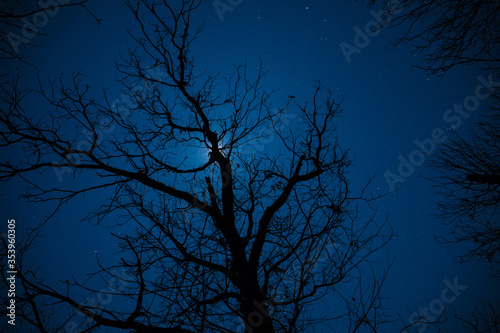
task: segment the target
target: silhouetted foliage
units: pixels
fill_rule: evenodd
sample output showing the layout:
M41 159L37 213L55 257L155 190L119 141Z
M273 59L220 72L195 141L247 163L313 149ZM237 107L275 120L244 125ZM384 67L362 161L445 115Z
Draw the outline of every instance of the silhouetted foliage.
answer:
M117 226L126 224L130 230L126 235L113 234L122 251L121 261L111 266L102 266L93 276L125 282L123 288L114 288L106 293L123 302L110 304L99 301L91 304L76 296L80 292L96 294L100 289L76 280L49 285L33 275L36 269L23 264L24 255L42 228L34 229L20 250L18 276L23 292L18 299L18 316L43 332L59 332L74 320L81 331L95 332L109 327L137 332L235 332L245 323L248 332L298 332L323 321L349 327L348 331L375 330L387 321L381 290L382 277L364 285L371 255L387 243L392 231L374 221L375 213L358 217L358 204L375 199L365 195L366 186L359 195L353 194L347 177L351 161L347 151L341 148L335 136L335 120L341 112L342 98L336 98L318 83L309 102L302 103L291 94L283 107L273 108L270 100L276 93L261 88L263 73L259 71L252 80L247 66L236 66L233 75L226 79L197 70L190 49L202 27L193 27L192 14L200 4L192 1L163 2L144 0L127 3L140 27L133 36L138 45L116 64L123 86L131 100L120 103L112 102L105 92L101 99L91 96L91 89L80 74L74 74L69 81L61 77L45 85L41 79L38 91L22 89L19 77L2 87L1 112L1 144L7 154L10 148L24 151L26 155L3 159L0 165L0 178L5 181L20 176L27 186L26 198L33 202L57 202L57 207L86 193L108 189L113 192L107 202L87 216L87 220L100 224L110 220ZM59 174L94 175L95 183L66 182L43 188L36 176L51 168ZM40 96L51 111L45 115L24 108L25 98ZM327 314L307 312L320 302L326 302L345 307L345 313ZM296 122L292 123L284 116L295 114ZM127 278L117 275L116 269L123 269ZM59 320L61 314L69 313L63 322Z
M489 263L494 275L498 274L500 242L500 217L498 210L500 203L500 129L498 108L493 108L491 116L486 117L465 136L457 134L442 145L432 157L429 164L439 175L428 178L435 183L436 192L442 196L438 204L440 212L438 216L451 227L449 235L437 239L446 243L471 245L469 249L459 260L464 261L475 260ZM458 66L479 65L488 74L490 80L498 78L500 66L500 2L495 0L442 0L422 1L400 0L366 0L370 7L380 4L384 9L378 14L381 18L378 29L398 27L406 31L393 42L393 46L410 44L415 52L422 55L427 64L421 68L432 74L443 74ZM489 304L468 316L455 315L465 323L465 327L476 332L498 332L499 326L498 311ZM499 99L498 92L490 91L497 104Z
M394 45L409 44L413 46L415 52L422 54L428 64L423 68L433 74L437 73L442 74L457 66L479 64L490 70L495 71L499 69L500 39L500 2L493 0L442 0L422 1L400 0L367 0L370 7L380 3L384 8L388 20L381 23L381 27L405 27L406 32L394 41Z
M473 259L491 264L492 269L497 275L500 251L500 217L499 213L500 203L500 118L497 114L485 117L469 131L469 135L465 136L457 134L444 143L442 148L431 157L429 165L438 172L438 176L429 178L436 184L436 191L440 194L442 199L439 203L440 215L451 227L450 237L440 237L443 242L460 243L465 242L471 246L470 250L459 259L466 261Z
M498 303L494 304L494 303L489 302L480 307L476 307L469 315L465 317L455 314L455 318L456 318L464 323L464 328L466 328L467 332L484 333L494 333L499 331L500 325L500 315L499 311L500 307Z
M23 1L16 0L12 1L3 1L0 5L0 59L19 59L26 63L29 57L20 53L30 46L40 46L32 41L35 36L47 36L43 31L43 27L54 17L58 14L60 9L67 7L81 7L87 12L99 23L100 20L89 11L85 5L89 0L71 2L60 0L37 0Z

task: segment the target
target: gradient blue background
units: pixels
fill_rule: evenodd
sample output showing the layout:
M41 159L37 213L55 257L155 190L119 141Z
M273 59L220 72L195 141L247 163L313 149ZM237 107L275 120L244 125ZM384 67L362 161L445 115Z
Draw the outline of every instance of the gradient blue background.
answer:
M350 176L354 188L359 189L369 176L377 173L370 190L380 194L390 191L383 172L397 172L399 154L405 158L417 147L413 141L429 138L433 129L450 127L441 119L445 110L472 94L479 83L477 77L483 74L479 67L456 68L443 77L431 76L411 65L423 65L421 55L411 53L411 46L388 47L390 42L403 33L402 29L384 30L347 63L338 44L344 42L354 45L355 27L364 28L365 24L373 19L368 8L357 2L344 0L275 1L245 0L220 20L211 2L204 4L195 18L205 23L205 28L193 50L196 65L209 68L211 72L228 73L232 65L246 62L250 69L256 69L260 58L268 73L264 81L265 88L279 88L279 96L295 95L299 101L310 98L316 79L340 96L348 97L343 105L344 114L338 125L339 139L343 146L350 149L356 160ZM456 264L454 257L464 251L460 246L450 247L436 243L434 236L444 234L449 230L431 216L436 210L436 199L429 182L421 175L432 176L432 170L421 166L395 191L377 202L380 219L387 214L397 236L376 258L383 263L395 259L384 289L394 311L408 318L408 309L415 311L439 297L444 286L443 280L458 278L459 283L469 286L452 305L459 313L467 312L488 299L499 299L498 281L490 279L484 265L472 263ZM30 49L31 61L40 71L42 77L53 78L61 73L83 72L97 95L100 86L109 88L109 95L120 99L120 88L115 81L117 75L112 64L119 52L135 46L126 32L126 28L134 29L131 15L121 1L90 1L88 8L103 21L98 26L90 15L79 9L67 9L59 12L42 30L49 37L36 37L33 41L44 46ZM123 232L101 226L95 227L79 223L79 219L98 206L105 197L103 193L79 198L63 208L43 230L43 236L27 259L40 265L40 275L54 282L85 274L96 269L96 253L104 262L113 263L115 247L109 240L109 232ZM51 205L30 204L18 199L19 183L1 184L3 231L8 218L16 218L20 238L24 227L42 222ZM481 112L486 112L489 101L483 101L478 111L457 130L463 135ZM40 181L47 186L60 183L55 174L50 171L40 176ZM35 77L33 69L22 69L27 82ZM66 173L64 183L86 181L85 177L75 179ZM13 72L12 62L4 62L3 72ZM455 321L448 322L449 331L458 331Z

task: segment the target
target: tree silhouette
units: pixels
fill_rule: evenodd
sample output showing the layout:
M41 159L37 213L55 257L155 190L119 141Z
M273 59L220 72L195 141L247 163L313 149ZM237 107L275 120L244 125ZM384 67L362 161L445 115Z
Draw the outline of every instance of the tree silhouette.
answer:
M115 281L105 293L123 301L115 308L99 297L93 302L84 302L78 293L103 294L94 285L74 280L51 286L34 276L36 269L23 263L24 254L39 235L41 228L34 228L19 249L17 276L23 292L18 296L17 315L43 332L62 331L71 326L85 332L93 332L106 327L138 332L234 332L245 326L247 332L297 332L323 321L350 327L349 331L356 332L364 328L375 329L388 320L382 304L381 279L364 284L370 256L389 241L392 231L375 222L375 213L360 217L357 206L375 199L365 195L366 187L354 195L347 177L351 161L347 151L342 149L335 136L335 120L341 112L342 97L339 101L318 82L310 101L302 104L292 95L280 109L270 105L275 92L261 89L262 65L253 80L247 66L235 66L234 74L226 79L197 70L190 49L202 28L193 26L192 15L201 3L192 1L162 2L144 0L127 3L139 26L140 35L132 35L138 46L116 63L128 99L112 102L105 91L101 100L91 96L92 88L85 84L81 74L74 74L69 81L61 77L45 85L40 78L38 91L23 89L18 76L2 88L1 127L2 146L26 151L22 157L7 156L0 165L2 181L21 176L27 187L26 198L33 202L57 202L57 207L50 217L65 203L89 192L108 189L112 194L109 200L87 216L87 220L100 224L110 219L116 225L134 225L126 235L112 234L123 253L119 262L110 266L100 265L94 276ZM345 306L345 311L335 316L309 313L314 306L329 299L333 304ZM23 107L25 99L40 96L50 111L44 116ZM62 182L56 186L43 188L36 175L52 168ZM92 184L63 181L66 174L94 176ZM293 111L297 121L294 125L285 117ZM62 321L51 313L71 313ZM82 320L76 314L83 314L89 320Z
M457 66L480 64L493 72L499 70L500 38L500 3L495 0L474 0L470 1L458 0L449 1L439 0L420 2L408 0L367 0L368 4L372 6L378 3L383 4L384 8L380 27L407 27L406 32L394 41L394 45L411 44L416 52L422 54L428 65L422 68L433 74L442 74Z
M431 157L429 165L438 172L438 177L429 177L436 185L436 189L443 199L439 203L440 215L451 227L450 237L440 237L441 241L453 243L461 243L465 242L472 247L460 258L464 262L472 259L490 263L494 273L498 274L498 268L500 248L500 230L498 210L500 203L500 119L497 112L492 115L483 117L483 120L473 127L468 136L456 135L443 144L443 148Z
M42 29L48 22L52 18L57 15L60 9L67 7L73 7L78 6L84 8L98 23L101 21L90 12L85 5L89 0L78 1L70 3L55 0L23 2L17 0L13 1L5 1L0 4L0 59L16 59L21 60L26 63L29 57L24 55L20 55L20 50L25 49L29 46L40 46L33 43L33 37L38 36L46 36Z
M469 332L481 333L482 332L497 332L500 326L500 322L498 310L498 304L493 304L490 302L486 303L488 304L484 304L480 307L476 307L472 313L470 313L466 318L455 313L455 317L464 323L464 327L466 327Z
M498 108L493 107L491 116L486 117L466 136L457 135L451 140L443 145L431 159L430 166L440 174L439 178L430 177L443 199L439 204L440 214L452 227L451 238L441 240L455 242L470 241L475 245L461 260L477 259L496 264L495 254L498 249L499 236L497 211L499 200L498 186L500 181L498 142ZM491 75L489 79L498 77L500 22L500 4L496 1L433 1L421 2L384 0L385 12L389 14L397 11L397 15L388 15L392 26L410 25L408 29L394 44L413 43L417 52L426 53L425 57L428 62L426 69L432 73L444 73L458 65L481 64ZM489 94L497 104L500 97L492 86ZM368 5L372 6L379 2L370 0Z
M438 217L451 227L448 236L438 237L439 241L454 244L467 244L471 247L460 257L459 261L475 260L489 263L494 276L498 274L500 235L498 210L500 203L500 191L499 110L496 104L490 115L474 126L467 136L456 134L439 148L431 157L428 164L438 174L429 177L441 199L438 203L439 212ZM407 0L367 0L368 5L382 4L385 8L377 13L379 20L378 28L402 28L405 32L393 42L393 46L410 44L414 47L413 51L422 55L427 64L421 68L432 74L443 75L453 68L479 64L489 76L489 82L499 77L500 31L500 2L492 0L413 1ZM498 313L490 304L484 305L470 315L455 315L467 328L477 332L498 331ZM497 105L499 100L498 92L493 88L489 93Z

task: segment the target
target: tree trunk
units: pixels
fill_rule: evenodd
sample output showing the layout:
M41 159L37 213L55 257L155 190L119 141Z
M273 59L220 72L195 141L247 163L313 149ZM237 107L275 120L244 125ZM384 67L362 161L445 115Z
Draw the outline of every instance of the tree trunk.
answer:
M271 318L267 304L271 304L271 302L266 300L260 301L254 299L253 301L247 302L242 303L240 310L243 315L246 329L244 333L274 333L275 331Z

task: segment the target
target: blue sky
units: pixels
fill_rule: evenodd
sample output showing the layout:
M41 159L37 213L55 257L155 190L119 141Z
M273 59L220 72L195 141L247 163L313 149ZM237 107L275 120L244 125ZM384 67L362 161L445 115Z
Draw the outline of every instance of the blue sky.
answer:
M339 45L344 42L355 46L356 27L364 29L365 24L373 19L369 9L354 1L309 0L279 1L244 0L222 15L223 21L211 1L204 4L197 15L197 19L204 22L205 28L193 49L196 64L223 75L228 73L234 64L247 63L250 69L257 69L260 59L267 73L264 82L265 87L279 89L276 95L276 104L282 103L289 94L303 100L309 98L317 80L340 96L345 96L344 114L338 123L339 140L356 157L350 177L354 188L360 188L370 175L376 175L370 189L378 195L392 190L384 175L388 171L396 173L400 162L399 155L406 159L417 147L415 141L430 138L433 130L440 127L447 132L454 130L443 119L443 114L456 103L462 103L467 96L472 95L480 82L477 77L483 74L478 67L456 68L442 77L430 76L413 65L423 65L421 55L411 53L411 46L388 47L390 42L402 33L401 29L383 30L347 61ZM433 237L448 232L432 215L436 210L434 195L429 183L422 175L432 176L432 171L422 164L404 182L396 185L398 189L378 201L378 210L381 217L387 214L397 236L376 258L380 262L395 259L385 287L385 294L392 299L394 310L404 314L428 306L435 299L440 297L446 281L456 279L468 288L451 304L459 311L470 311L476 305L488 299L498 299L498 282L489 278L485 266L473 263L457 264L453 260L464 248L439 245ZM120 0L103 2L91 1L88 8L103 21L98 27L89 15L75 8L62 11L50 20L43 30L48 36L33 39L42 47L29 49L32 60L44 78L81 71L97 95L101 86L108 88L109 95L119 99L121 95L112 61L133 44L126 32L126 28L134 29L131 15ZM61 210L43 230L44 237L37 242L37 251L31 254L30 260L41 265L41 274L54 281L67 279L71 275L81 275L95 268L95 254L111 261L114 249L107 241L111 230L79 223L79 219L102 202L105 193L78 199ZM2 215L15 216L19 227L40 223L50 206L17 200L18 184L11 182L2 185ZM457 131L462 134L489 105L486 99ZM56 174L50 171L40 176L40 181L46 185L60 184ZM24 69L25 79L34 84L34 69ZM63 182L87 181L85 177L76 179L65 173ZM451 331L455 324L450 322Z

